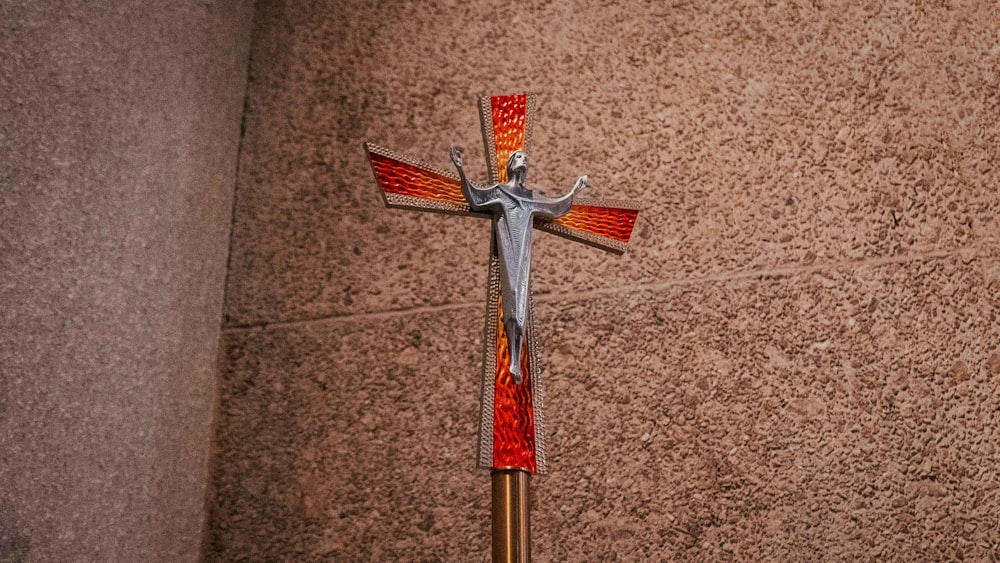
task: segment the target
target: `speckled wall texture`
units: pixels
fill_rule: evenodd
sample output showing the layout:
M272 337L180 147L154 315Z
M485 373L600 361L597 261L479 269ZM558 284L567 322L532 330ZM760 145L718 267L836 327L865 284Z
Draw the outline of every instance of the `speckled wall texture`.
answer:
M489 224L481 220L384 210L360 144L368 139L446 168L449 143L465 144L469 166L485 177L475 100L481 94L535 91L540 100L530 181L551 192L564 192L585 172L594 196L633 198L645 203L630 252L619 258L544 234L535 239L534 284L547 387L550 474L533 480L533 544L537 561L788 560L935 560L1000 558L1000 196L997 191L1000 142L1000 7L991 2L691 2L321 2L262 0L258 5L227 293L215 464L206 557L211 560L484 561L489 551L489 474L474 467Z
M0 562L193 562L200 557L226 260L253 9L249 1L96 2L81 0L0 0Z

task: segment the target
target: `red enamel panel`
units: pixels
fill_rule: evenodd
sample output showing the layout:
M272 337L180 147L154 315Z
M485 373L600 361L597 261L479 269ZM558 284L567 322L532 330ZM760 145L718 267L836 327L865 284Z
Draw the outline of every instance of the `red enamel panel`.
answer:
M632 209L585 205L574 205L567 214L556 219L552 222L572 229L586 232L599 236L611 238L628 244L639 210Z
M462 192L459 180L425 169L421 167L379 154L371 151L369 154L376 179L384 192L464 205L466 201Z
M501 308L498 318L498 328L496 348L496 365L493 422L493 468L516 468L525 470L533 473L537 471L537 460L535 436L534 413L531 391L532 386L528 348L527 342L521 357L521 367L524 377L521 385L515 384L509 368L510 363L509 344L503 325Z
M506 169L507 161L514 151L524 149L525 141L527 110L527 94L522 94L507 96L495 96L490 98L492 111L493 131L496 149L498 175L500 183L508 181Z

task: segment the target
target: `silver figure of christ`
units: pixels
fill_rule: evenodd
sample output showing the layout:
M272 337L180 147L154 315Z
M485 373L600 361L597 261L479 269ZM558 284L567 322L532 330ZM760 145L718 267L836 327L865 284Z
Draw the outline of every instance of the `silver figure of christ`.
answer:
M520 385L524 378L521 369L521 358L529 308L529 287L533 218L537 215L551 220L566 214L572 206L575 195L587 187L587 176L581 176L568 194L555 198L534 195L526 186L528 156L519 150L512 153L507 162L507 182L484 188L477 187L468 180L462 166L462 147L451 146L450 157L458 171L464 196L473 211L490 213L493 217L494 236L497 242L500 266L501 298L504 328L510 344L510 370L515 382Z

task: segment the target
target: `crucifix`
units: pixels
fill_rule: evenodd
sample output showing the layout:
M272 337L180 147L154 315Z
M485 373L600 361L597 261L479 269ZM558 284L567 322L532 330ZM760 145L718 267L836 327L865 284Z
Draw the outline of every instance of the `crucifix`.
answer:
M490 181L481 187L467 179L461 147L452 146L449 153L457 175L369 142L364 144L386 207L420 210L492 219L480 421L478 466L492 469L492 561L529 561L530 553L528 498L529 474L546 472L542 382L530 287L530 254L533 228L619 254L624 253L638 214L638 205L626 200L586 199L577 195L587 187L587 176L581 176L566 195L554 199L535 194L527 185L528 152L535 99L530 93L479 98L479 110Z

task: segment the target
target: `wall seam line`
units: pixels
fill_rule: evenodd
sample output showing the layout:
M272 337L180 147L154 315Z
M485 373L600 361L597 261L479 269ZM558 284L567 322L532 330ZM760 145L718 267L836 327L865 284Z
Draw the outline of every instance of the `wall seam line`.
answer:
M691 278L680 278L671 280L594 289L570 293L556 293L534 294L537 303L561 301L568 302L612 295L622 295L647 291L658 291L679 286L736 281L759 278L783 277L850 268L942 260L971 250L978 254L982 252L977 246L928 251L910 255L851 260L801 266L789 266L702 276ZM273 328L290 328L307 325L339 322L384 320L406 316L482 307L482 302L472 301L439 305L419 306L390 310L324 316L283 321L249 323L241 325L222 326L222 334L229 334L267 330Z
M257 33L258 0L252 0L250 8L252 12L247 40L246 63L242 102L239 124L239 138L237 143L227 250L221 309L219 313L220 329L219 336L216 346L216 357L214 374L213 402L210 422L206 480L203 492L202 528L201 532L198 558L200 562L208 562L212 530L212 517L215 492L214 479L219 461L217 441L221 400L221 377L224 367L225 351L223 347L224 339L227 332L225 321L228 301L230 296L229 287L232 269L231 264L233 252L237 204L240 182L240 175L246 130L246 120L248 111L254 54L255 37Z

